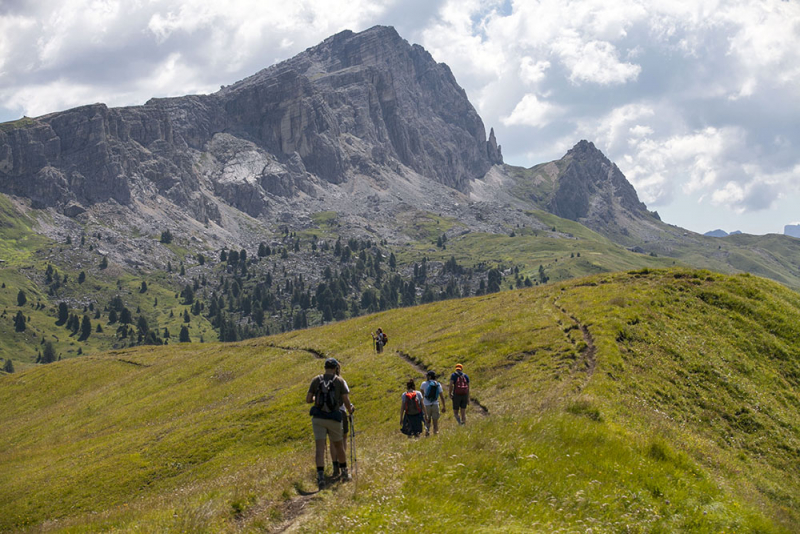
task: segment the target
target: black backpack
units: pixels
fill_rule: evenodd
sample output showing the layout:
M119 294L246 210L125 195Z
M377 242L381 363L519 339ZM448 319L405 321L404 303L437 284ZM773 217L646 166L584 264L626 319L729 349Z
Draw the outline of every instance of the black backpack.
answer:
M439 383L436 381L429 381L425 396L426 400L433 403L437 401L439 392Z
M316 407L323 411L333 412L338 410L339 406L335 396L335 375L329 380L325 380L325 375L320 375L320 379L315 397L315 403Z

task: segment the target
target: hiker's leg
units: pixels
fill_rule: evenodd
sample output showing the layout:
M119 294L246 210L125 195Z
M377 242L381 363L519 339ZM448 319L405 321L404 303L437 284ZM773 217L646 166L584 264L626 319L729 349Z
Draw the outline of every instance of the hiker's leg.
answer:
M346 456L343 441L333 442L333 446L335 447L336 451L336 456L334 457L340 465L346 462Z
M324 462L326 443L327 431L324 425L324 420L313 416L312 421L312 426L315 442L315 460L317 468L324 468Z
M466 422L466 408L464 408L462 407L460 411L461 413L461 418L462 424L465 424Z
M325 438L320 440L315 440L316 447L316 451L315 458L317 469L324 468L325 463L324 462L326 443Z

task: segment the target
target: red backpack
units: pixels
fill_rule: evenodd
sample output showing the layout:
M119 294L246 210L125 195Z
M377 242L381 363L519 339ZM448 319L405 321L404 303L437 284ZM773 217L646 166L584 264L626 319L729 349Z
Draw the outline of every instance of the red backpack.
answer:
M420 414L422 410L419 404L419 400L416 392L405 392L406 413L409 415L415 415ZM411 403L413 398L413 404Z
M467 377L464 373L458 373L455 381L454 394L457 395L465 395L469 393L469 383Z

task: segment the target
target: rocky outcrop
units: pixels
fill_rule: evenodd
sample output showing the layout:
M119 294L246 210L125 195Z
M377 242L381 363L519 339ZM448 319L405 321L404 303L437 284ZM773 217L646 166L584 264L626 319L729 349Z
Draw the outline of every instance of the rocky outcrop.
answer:
M503 164L503 159L501 150L501 146L497 144L493 128L490 131L489 138L487 142L487 157L491 163L499 165Z
M621 209L633 215L650 216L645 205L639 201L636 191L615 164L611 162L590 142L582 140L569 151L559 163L560 172L555 190L550 202L549 211L561 217L577 221L590 218L601 222L610 223L618 217L617 210Z
M502 154L492 131L487 141L484 125L446 65L438 63L420 46L408 44L390 27L376 27L361 33L342 32L297 56L210 95L151 100L142 106L110 109L99 103L12 124L0 125L0 191L30 198L36 207L55 206L80 214L80 208L111 200L123 205L160 195L189 210L199 221L213 216L214 196L256 217L270 207L270 196L314 195L315 183L341 184L358 175L374 176L388 170L397 173L402 165L427 178L464 192L472 179L481 178L492 165L502 163Z

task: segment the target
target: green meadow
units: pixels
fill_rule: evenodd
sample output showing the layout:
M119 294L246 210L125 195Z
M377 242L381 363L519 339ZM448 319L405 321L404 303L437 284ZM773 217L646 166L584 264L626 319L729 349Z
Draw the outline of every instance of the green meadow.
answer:
M641 269L598 275L542 286L389 311L305 330L230 344L209 343L130 348L69 359L0 377L0 531L43 532L357 532L427 530L439 532L795 532L800 521L800 295L776 283L750 275L725 276L695 269ZM340 359L356 407L356 479L316 493L306 389L328 355ZM399 433L399 400L408 377L423 381L423 369L435 369L443 380L461 362L473 383L467 426L457 426L448 407L439 436L412 440ZM383 355L373 353L369 332L381 325L391 338Z

